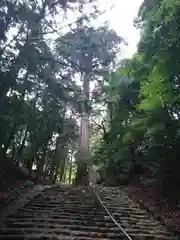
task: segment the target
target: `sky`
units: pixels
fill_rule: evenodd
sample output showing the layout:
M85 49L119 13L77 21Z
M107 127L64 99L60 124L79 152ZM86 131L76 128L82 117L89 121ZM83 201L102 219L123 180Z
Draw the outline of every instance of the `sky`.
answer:
M144 0L96 0L99 2L98 7L101 10L106 12L96 20L95 21L97 25L102 25L104 21L108 21L111 28L112 28L116 31L118 35L122 37L128 42L128 46L124 49L123 49L121 54L122 58L125 57L131 57L136 51L136 46L138 42L140 37L140 33L139 32L133 25L133 21L137 15L139 7L143 1ZM59 26L61 27L66 26L67 23L72 23L76 18L76 13L71 12L68 16L69 21L65 20L63 16L57 16L56 19L57 22L59 18ZM17 31L17 29L16 28L11 30L9 34L10 34L9 39L10 40ZM56 38L56 34L54 34L54 37L51 34L51 38ZM64 28L65 33L68 29L69 32L69 28ZM113 8L111 7L114 6Z
M128 42L128 46L122 51L122 57L131 57L136 51L136 46L139 40L140 34L138 30L133 26L133 21L136 16L137 16L138 10L143 0L100 0L100 5L102 8L109 9L102 17L103 18L99 21L107 20L109 21L110 27L114 29L117 33L117 34L121 36ZM111 9L112 4L113 5L115 6Z
M118 35L122 37L128 42L128 46L124 49L123 47L121 55L122 58L128 57L132 57L132 56L136 51L136 46L139 40L140 36L140 34L138 30L133 26L133 22L138 13L139 8L143 0L97 0L98 4L98 9L99 9L105 12L105 13L99 16L92 24L96 26L101 25L106 21L110 22L109 23L109 26L116 31ZM62 27L68 25L67 24L67 23L71 23L75 21L77 16L76 12L71 11L67 13L68 19L64 20L58 16L59 22L59 27L61 24L62 28L62 31L66 32L69 31L69 27ZM87 5L87 6L84 11L88 13L88 12L92 10L91 5Z

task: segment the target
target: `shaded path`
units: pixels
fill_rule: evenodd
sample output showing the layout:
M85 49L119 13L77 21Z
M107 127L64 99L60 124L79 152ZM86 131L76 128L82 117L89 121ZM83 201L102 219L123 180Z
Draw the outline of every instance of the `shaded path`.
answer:
M80 189L64 186L57 186L44 190L24 204L5 220L1 227L0 234L0 239L79 239L83 240L94 239L127 239L122 232L107 214L99 201L92 192L87 189ZM143 210L139 209L139 207L131 201L123 191L116 188L98 188L97 191L104 203L116 219L133 239L175 239L170 235L166 229L153 219Z

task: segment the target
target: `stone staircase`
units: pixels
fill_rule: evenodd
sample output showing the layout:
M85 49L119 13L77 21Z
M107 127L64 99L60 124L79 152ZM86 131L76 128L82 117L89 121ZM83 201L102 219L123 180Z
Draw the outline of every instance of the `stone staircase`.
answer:
M70 186L57 186L44 190L30 200L23 206L16 210L9 216L5 220L1 225L0 232L0 239L67 239L74 239L87 240L94 239L99 240L104 239L128 239L121 230L112 220L96 196L97 194L116 220L124 229L131 238L136 240L175 239L169 232L143 210L129 199L125 193L117 188L107 188L97 187L95 191L96 194L88 188L74 188Z

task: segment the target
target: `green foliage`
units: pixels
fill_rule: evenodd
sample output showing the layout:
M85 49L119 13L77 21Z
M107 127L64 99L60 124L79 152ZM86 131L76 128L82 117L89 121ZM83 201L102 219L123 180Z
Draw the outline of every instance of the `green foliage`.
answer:
M142 100L140 104L139 103L139 108L143 110L152 110L156 108L163 107L165 104L170 103L170 102L172 98L171 89L171 85L169 84L165 74L160 73L158 66L155 66L152 70L147 81L146 82L142 82L141 89L141 93L140 97Z
M176 199L180 194L178 187L179 181L179 160L180 156L179 151L179 115L180 110L179 105L180 83L179 79L180 73L180 63L179 59L180 49L179 45L180 41L180 6L179 1L160 0L156 1L150 1L144 0L140 8L136 21L136 26L141 29L141 38L138 46L138 50L131 60L126 61L122 61L121 66L116 72L107 77L108 87L106 87L106 94L110 99L111 104L107 105L111 114L108 129L102 140L96 148L93 158L101 160L107 173L106 177L112 176L116 183L124 182L125 176L128 181L134 172L136 175L140 169L149 169L152 173L152 179L143 180L143 184L147 185L151 185L155 184L162 188L163 193L173 197L176 191Z
M109 71L109 69L116 60L116 55L119 50L120 44L123 40L112 30L108 28L105 24L97 28L93 28L90 21L95 19L100 12L96 5L96 1L60 0L56 1L52 0L38 1L16 0L18 1L2 0L0 4L0 155L6 155L18 164L27 167L30 174L34 166L37 170L37 181L41 180L44 171L52 183L57 179L64 180L66 179L65 173L69 163L70 155L75 155L79 128L78 122L80 114L85 111L89 113L92 108L91 103L95 104L99 100L102 84L102 76ZM75 79L85 79L86 75L88 80L95 80L97 87L91 95L88 88L85 95L82 88ZM71 12L76 12L77 17L76 21L67 25L62 28L60 21L62 17L62 25L64 25L63 11L66 11L68 17ZM87 8L92 10L86 14L84 13ZM83 86L85 81L81 81ZM72 170L70 166L70 174Z

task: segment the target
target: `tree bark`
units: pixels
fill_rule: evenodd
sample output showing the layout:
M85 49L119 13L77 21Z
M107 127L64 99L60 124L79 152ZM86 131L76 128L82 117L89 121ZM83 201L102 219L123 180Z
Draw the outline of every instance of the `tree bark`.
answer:
M72 155L70 156L70 160L69 173L69 184L71 184L72 178Z
M36 182L39 183L41 182L42 175L45 164L46 157L47 151L47 146L48 142L43 148L43 155L41 159L39 160L37 172Z
M8 139L5 145L4 144L3 152L3 156L6 156L7 151L14 137L14 135L16 131L16 124L14 124L14 125Z
M61 167L60 170L61 168L60 175L60 181L63 181L64 182L65 171L66 167L66 158L63 156L61 163Z
M54 160L53 158L52 162L50 174L49 179L50 183L53 183L54 176L54 172L55 166Z
M61 136L58 136L56 143L56 146L54 158L53 157L52 163L50 175L50 182L53 183L56 179L57 177L60 164L60 161L57 160L59 160L58 158L60 157L59 154L61 150L62 146L60 145L62 145L61 140Z
M25 143L27 136L28 130L27 129L29 128L26 128L24 136L21 143L20 147L18 151L18 155L20 158L21 160L22 154L22 153Z
M32 153L31 157L28 162L26 167L28 168L29 172L29 176L31 177L32 172L32 168L35 158L37 155L38 149L39 147L38 146L37 139L35 139L32 144Z
M85 74L84 80L83 83L83 88L84 100L82 108L82 113L80 127L80 137L78 154L77 167L76 177L75 182L76 185L87 185L88 183L88 175L87 164L87 160L89 156L89 103L89 80L90 74Z

